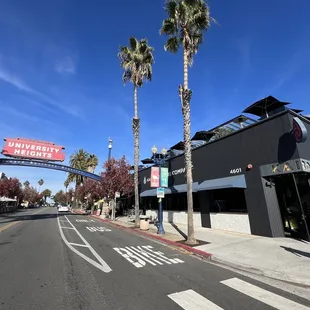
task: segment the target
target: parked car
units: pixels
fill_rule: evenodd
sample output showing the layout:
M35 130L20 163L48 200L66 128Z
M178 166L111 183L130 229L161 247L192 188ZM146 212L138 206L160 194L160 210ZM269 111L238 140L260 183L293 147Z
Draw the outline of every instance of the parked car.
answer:
M58 207L58 212L70 212L71 211L69 206L61 205L59 206Z

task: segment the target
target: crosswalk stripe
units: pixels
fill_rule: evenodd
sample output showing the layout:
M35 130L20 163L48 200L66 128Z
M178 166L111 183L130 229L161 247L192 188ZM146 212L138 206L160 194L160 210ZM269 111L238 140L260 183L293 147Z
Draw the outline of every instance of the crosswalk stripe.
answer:
M276 309L283 310L310 310L310 308L302 305L290 300L268 291L246 282L241 280L237 278L232 278L227 280L221 281L221 283L242 293L268 305Z
M171 299L181 307L186 310L223 310L223 309L194 291L190 289L183 291L179 292L168 295L169 298Z

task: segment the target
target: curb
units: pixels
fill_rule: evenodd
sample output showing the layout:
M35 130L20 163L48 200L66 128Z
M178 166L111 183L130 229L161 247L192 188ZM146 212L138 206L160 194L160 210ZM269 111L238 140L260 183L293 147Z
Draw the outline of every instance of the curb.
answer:
M298 286L304 288L309 288L310 286L308 284L291 280L293 279L284 279L267 273L261 270L255 269L256 268L247 267L234 263L223 260L212 254L177 242L166 239L163 237L149 234L140 230L136 230L132 228L121 225L109 219L104 219L99 217L95 215L89 215L89 217L92 217L103 222L108 223L115 226L120 229L127 231L131 233L141 235L148 238L157 240L164 243L177 247L182 248L196 256L207 259L213 262L219 266L225 266L236 269L240 271L247 272L247 273L262 276L274 280L289 284ZM84 213L74 212L77 214L82 214Z
M90 215L88 216L93 217L103 222L109 223L121 229L137 234L142 235L148 238L155 239L164 243L177 247L182 248L191 253L204 258L211 260L212 254L209 253L198 249L196 249L187 245L178 243L179 242L172 241L160 236L154 235L149 234L140 230L136 230L130 227L126 227L116 223L113 221L108 219L104 219L100 218L95 215Z

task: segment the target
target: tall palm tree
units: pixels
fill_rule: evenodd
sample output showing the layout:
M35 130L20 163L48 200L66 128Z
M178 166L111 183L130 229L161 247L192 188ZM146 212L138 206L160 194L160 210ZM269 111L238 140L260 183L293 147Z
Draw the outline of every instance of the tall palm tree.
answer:
M73 168L87 171L88 167L88 163L89 153L82 149L77 150L79 151L75 151L75 153L70 156L69 165ZM77 174L69 173L66 181L70 182L68 183L75 182L75 192L76 194L78 188L83 182L83 178L82 176ZM77 207L78 203L76 195L75 195L74 201L75 199L75 207Z
M44 183L44 180L42 179L41 178L38 182L39 186L39 194L40 192L41 187Z
M166 51L177 53L180 47L183 49L183 64L184 84L179 86L179 94L181 102L183 119L184 154L186 170L187 184L188 223L188 234L187 243L192 244L196 243L194 231L193 214L192 177L192 160L191 147L190 124L190 102L192 93L188 86L188 66L193 65L193 57L198 51L199 46L203 41L203 32L209 29L211 22L214 21L210 15L209 8L204 0L168 0L165 5L165 10L168 16L163 22L160 30L160 34L165 35L169 37L164 47Z
M87 160L87 165L88 165L87 169L89 171L87 172L94 173L95 170L98 164L98 158L95 154L91 154L91 156L90 154Z
M65 189L66 187L66 191L67 193L67 189L70 183L67 178L64 183Z
M139 154L140 132L140 120L138 114L138 87L142 87L145 80L151 81L152 77L152 66L154 62L153 49L148 43L147 39L141 39L140 41L133 37L129 38L129 47L125 46L121 46L117 57L120 59L121 65L124 70L123 77L123 83L131 82L133 84L134 92L134 114L132 126L134 137L134 174L135 196L135 226L139 226L139 181L138 176Z
M29 187L30 186L30 182L27 180L22 184L26 187Z

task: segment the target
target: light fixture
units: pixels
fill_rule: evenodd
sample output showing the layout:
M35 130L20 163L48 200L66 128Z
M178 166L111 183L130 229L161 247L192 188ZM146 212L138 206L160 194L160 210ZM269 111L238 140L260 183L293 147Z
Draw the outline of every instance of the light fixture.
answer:
M165 156L167 154L167 150L164 148L162 148L161 153L161 154Z
M152 153L155 155L156 154L158 150L156 146L154 145L152 148Z

